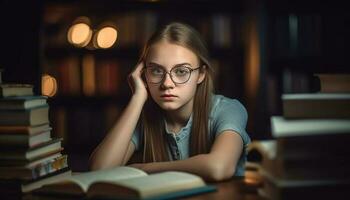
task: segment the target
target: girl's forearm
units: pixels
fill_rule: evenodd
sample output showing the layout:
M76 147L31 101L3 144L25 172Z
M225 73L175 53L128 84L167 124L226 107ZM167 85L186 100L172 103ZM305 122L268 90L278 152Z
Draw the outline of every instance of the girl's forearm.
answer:
M230 163L224 163L219 160L215 158L215 155L205 154L194 156L184 160L171 161L167 162L163 162L147 163L142 166L141 169L149 173L153 173L165 171L183 171L199 175L208 181L221 181L232 177L235 171L235 166Z
M100 144L94 151L90 159L90 168L93 170L108 168L116 166L122 165L124 157L126 153L134 130L141 113L143 105L144 105L145 99L134 94L129 103L121 115L118 121L115 125L109 132Z

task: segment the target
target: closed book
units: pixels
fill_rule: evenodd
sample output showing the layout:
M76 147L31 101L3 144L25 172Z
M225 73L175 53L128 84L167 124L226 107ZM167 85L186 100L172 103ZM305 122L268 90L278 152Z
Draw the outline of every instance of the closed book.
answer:
M29 168L33 167L41 163L46 162L52 159L62 156L61 151L63 149L60 149L55 151L46 153L39 157L31 159L13 160L1 160L0 158L0 166L14 166L16 167L21 166Z
M152 174L148 174L138 169L129 167L118 167L111 169L88 172L75 175L65 180L46 185L34 192L35 194L48 195L57 195L76 196L92 198L134 199L164 199L177 198L207 192L215 191L215 187L207 185L199 176L193 174L182 172L165 172Z
M249 144L247 150L249 163L253 163L259 165L259 170L262 169L266 171L276 178L287 180L326 180L343 179L347 177L350 178L347 172L350 167L350 160L347 155L347 154L340 157L334 154L330 156L321 152L314 152L314 155L310 155L309 150L304 148L306 152L300 152L298 143L295 145L286 152L285 147L279 148L284 145L278 140L256 140ZM261 158L258 160L250 161L252 156ZM313 143L309 143L309 148L312 152ZM300 155L297 155L297 152L293 152L296 148ZM291 154L290 151L294 156L292 157L285 154ZM332 170L332 174L328 172ZM303 141L303 138L299 139Z
M258 189L258 194L266 198L266 199L277 200L283 199L284 200L307 199L329 200L330 199L344 199L348 194L350 186L350 181L347 179L323 180L286 180L274 177L274 176L263 170L260 170L264 180L263 187Z
M350 74L314 74L319 78L320 82L320 92L323 93L350 93Z
M0 142L1 148L5 149L7 147L13 148L15 147L26 148L30 148L51 140L51 134L50 130L46 131L32 135L22 134L0 134Z
M27 126L31 126L50 123L49 122L49 115L48 117L49 111L49 106L40 106L42 107L38 107L25 110L0 110L0 126L6 125L7 126L13 126L18 125Z
M347 162L349 166L350 158L348 155L350 154L350 149L347 147L350 142L350 133L345 134L334 134L311 136L303 136L283 138L277 138L277 151L278 155L291 159L301 159L313 161L313 164L316 164L317 159L321 161L324 160L325 162L324 167L328 164L326 160L333 164L341 164L343 167Z
M49 174L64 168L68 167L67 156L68 155L64 155L59 157L51 159L41 163L36 164L38 165L27 167L29 166L0 166L0 179L13 179L30 180L34 180L45 175Z
M0 97L20 96L30 96L34 94L33 91L33 85L29 84L0 84Z
M30 135L34 135L41 132L48 131L52 129L48 123L44 124L41 124L32 126L28 126L24 125L23 126L19 125L9 126L1 125L0 128L0 134L21 134Z
M43 96L16 96L18 97L14 97L0 98L0 110L21 110L28 109L40 106L46 105L47 101L47 97Z
M67 167L46 175L34 180L30 180L8 179L0 179L0 186L1 190L3 190L9 193L17 194L20 193L27 193L39 188L46 184L48 184L72 177L71 176L72 173L69 167Z
M341 94L316 93L315 93L307 93L303 94L282 94L283 110L283 116L286 118L350 118L350 93L348 94L345 93Z
M350 142L350 119L286 119L281 116L271 116L271 127L272 135L277 141L276 147L277 149L277 153L286 158L293 159L293 158L304 159L321 159L332 158L334 163L337 160L343 160L349 162L349 159L345 159L350 152L350 149L347 147Z
M271 126L272 136L275 138L292 137L296 136L319 135L350 133L350 119L287 119L282 116L271 116Z
M19 149L15 148L9 149L7 146L4 150L1 146L0 159L1 160L28 160L38 158L50 152L56 152L60 150L62 150L61 143L62 139L58 137L58 139L51 140L47 142L43 143L32 148L26 149Z

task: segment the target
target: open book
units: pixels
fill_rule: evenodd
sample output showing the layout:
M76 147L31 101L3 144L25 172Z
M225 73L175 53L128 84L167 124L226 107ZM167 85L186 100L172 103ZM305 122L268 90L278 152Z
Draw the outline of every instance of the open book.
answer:
M191 195L199 193L215 191L215 187L207 185L199 176L183 172L174 172L176 171L158 173L149 175L146 173L138 169L130 167L118 167L112 169L88 172L74 175L67 179L59 182L43 186L43 187L35 191L35 194L41 194L70 195L77 196L98 197L118 199L167 199Z

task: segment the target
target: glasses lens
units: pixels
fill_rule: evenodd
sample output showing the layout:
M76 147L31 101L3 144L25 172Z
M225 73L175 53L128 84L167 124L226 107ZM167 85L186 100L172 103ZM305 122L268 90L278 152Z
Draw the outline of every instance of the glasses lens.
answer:
M158 67L150 66L152 67L147 67L146 70L146 76L150 82L155 83L160 83L163 78L165 72L164 71L162 68Z
M191 73L191 69L189 67L183 66L178 66L180 67L176 67L171 70L171 75L173 79L174 82L179 83L183 83L187 81L188 81L189 78Z

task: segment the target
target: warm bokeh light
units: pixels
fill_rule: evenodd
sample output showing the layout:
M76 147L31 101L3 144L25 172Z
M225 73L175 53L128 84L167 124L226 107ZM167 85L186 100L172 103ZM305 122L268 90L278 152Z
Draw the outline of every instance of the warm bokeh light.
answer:
M106 48L110 48L116 42L117 38L117 31L115 28L111 27L105 27L101 29L96 33L96 34L94 42L96 47L105 49Z
M78 23L71 26L68 31L67 37L69 42L74 45L80 47L84 47L90 42L92 35L92 31L87 23Z
M55 95L57 91L57 82L55 78L49 75L46 74L42 76L42 95L51 97Z

